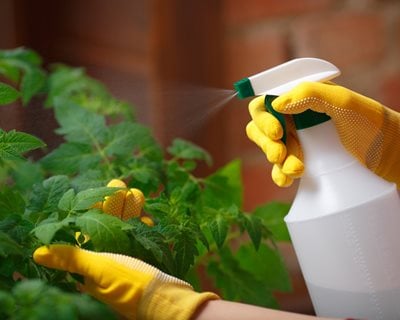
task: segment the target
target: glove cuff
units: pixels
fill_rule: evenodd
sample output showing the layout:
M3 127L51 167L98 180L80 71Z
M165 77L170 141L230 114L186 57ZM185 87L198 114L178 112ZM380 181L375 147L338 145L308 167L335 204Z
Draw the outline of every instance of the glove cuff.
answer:
M146 319L151 320L155 319L160 320L189 320L202 304L210 300L214 300L221 299L215 293L209 292L198 293L190 289L186 286L182 286L170 283L159 286L149 294L139 306L137 317L137 319Z

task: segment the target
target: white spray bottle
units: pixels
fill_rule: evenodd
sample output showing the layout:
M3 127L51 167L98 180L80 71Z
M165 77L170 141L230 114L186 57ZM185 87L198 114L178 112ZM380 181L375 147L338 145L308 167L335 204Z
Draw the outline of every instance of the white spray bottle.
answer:
M400 320L400 249L398 244L400 229L400 200L395 184L388 182L377 176L362 165L345 150L338 137L335 126L327 115L310 111L293 116L304 155L305 173L301 179L295 199L285 219L317 316L351 318L375 320ZM324 60L310 58L291 60L284 64L251 77L243 79L234 85L240 98L257 95L281 95L303 81L327 81L340 74L339 69ZM270 106L271 98L267 96L265 105ZM274 114L282 121L282 115Z

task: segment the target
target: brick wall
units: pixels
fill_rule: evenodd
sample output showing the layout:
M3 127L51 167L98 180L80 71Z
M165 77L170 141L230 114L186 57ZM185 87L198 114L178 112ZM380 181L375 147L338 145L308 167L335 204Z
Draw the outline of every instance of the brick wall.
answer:
M223 0L223 15L225 38L225 81L227 86L237 80L296 57L315 57L327 60L338 66L343 73L336 82L377 100L400 111L400 99L398 95L400 88L400 2L395 0L289 0L285 1L249 0L245 2L238 0ZM269 176L271 169L258 149L237 132L243 130L249 119L246 108L247 101L234 102L234 107L227 110L227 137L233 137L226 142L227 158L239 156L244 160L244 170L246 207L251 208L271 199L292 200L296 187L288 189L279 189L273 185Z

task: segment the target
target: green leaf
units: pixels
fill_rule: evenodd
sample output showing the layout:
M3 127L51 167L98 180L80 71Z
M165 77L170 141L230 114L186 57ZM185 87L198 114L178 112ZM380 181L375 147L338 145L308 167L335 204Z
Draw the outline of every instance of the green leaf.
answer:
M14 240L18 243L22 243L30 237L30 233L34 226L31 222L27 220L18 214L8 214L5 218L0 220L0 230L6 233Z
M262 237L263 225L261 219L256 216L250 215L244 215L245 221L244 219L244 224L247 231L251 239L256 250L258 249L261 242Z
M77 143L62 143L58 148L54 150L43 158L42 158L40 162L43 166L45 168L51 172L58 174L72 174L76 173L80 171L84 171L91 167L98 165L100 162L101 158L99 154L94 153L91 146L87 144Z
M110 136L106 146L104 149L107 155L133 156L132 155L135 148L139 147L141 141L144 135L148 135L148 129L136 123L124 122L117 124L110 127Z
M29 206L29 210L33 213L38 213L42 212L49 213L57 211L59 202L62 197L67 190L70 189L69 179L65 176L54 176L47 179L41 183L34 185L32 196Z
M217 215L216 218L209 223L209 228L214 239L219 249L221 249L222 248L227 236L229 230L229 226L228 221L221 216L222 215Z
M215 207L213 208L229 207L235 204L239 209L242 205L243 199L243 190L241 176L241 165L240 161L236 160L231 162L208 177L204 181L205 187L202 194L202 201L204 206Z
M73 101L86 109L98 114L109 115L121 115L128 119L133 119L133 107L127 103L116 99L111 95L102 83L86 75L84 69L80 68L74 68L59 64L54 66L51 74L48 80L48 95L45 104L48 107L54 105L56 100L61 98L66 100Z
M107 306L91 298L86 294L66 292L55 286L51 286L43 281L38 279L27 279L16 283L9 295L15 304L8 302L11 306L7 308L0 308L0 312L6 312L5 319L31 319L35 320L44 319L57 319L64 320L83 319L87 320L92 319L105 320L109 320L117 319L117 316L111 312ZM9 298L3 298L0 302L10 300ZM3 295L4 291L0 291Z
M259 217L264 223L272 233L276 241L284 241L289 242L290 238L288 230L286 225L284 221L284 217L288 214L290 208L290 204L278 202L271 202L267 204L257 208L253 211L253 215Z
M181 233L177 236L176 241L174 247L175 255L175 259L177 267L177 274L180 278L184 278L189 269L194 263L194 259L199 253L195 243L197 243L195 234L191 230L185 229L187 230L181 230Z
M1 83L0 81L0 105L6 105L11 103L15 101L19 98L20 94L17 90L10 86L4 83Z
M59 209L63 211L68 212L72 211L74 204L75 196L75 192L72 188L65 192L59 201L58 206Z
M0 159L7 160L18 160L22 158L21 154L25 153L25 152L45 146L45 144L39 139L33 136L26 133L20 132L13 130L8 132L0 130Z
M75 224L80 227L82 233L89 236L94 245L96 251L101 251L119 253L129 253L129 239L125 232L121 229L131 228L128 224L113 216L98 212L97 210L92 210L78 217Z
M175 139L172 144L168 149L168 152L175 157L180 159L195 160L203 160L209 165L211 165L212 159L208 152L201 148L188 141L181 139Z
M34 66L39 66L42 62L42 60L38 54L34 51L23 47L19 47L14 49L8 50L0 50L0 62L1 60L10 61L17 61Z
M17 83L19 79L20 73L20 72L19 68L10 64L6 61L0 59L0 74L4 75L4 77L10 80L15 83Z
M10 255L23 255L23 251L21 246L10 237L7 233L0 231L0 256L5 257L6 257Z
M9 292L4 291L0 291L0 317L4 319L7 319L7 315L15 314L16 307L16 303L12 296Z
M90 112L86 110L74 103L68 100L56 99L55 102L55 112L56 118L61 127L57 131L57 133L64 135L67 141L85 144L93 145L99 148L105 140L108 134L108 129L106 126L104 117Z
M95 188L100 187L106 185L109 180L99 168L95 168L97 169L90 169L73 178L72 183L74 189L78 191L82 191L91 188Z
M44 180L44 173L42 168L38 162L32 162L28 159L27 161L15 161L12 170L11 174L15 183L17 189L23 191L21 192L26 192L30 193L34 184L39 183Z
M42 243L46 245L50 244L57 232L65 227L67 227L69 224L74 222L75 218L70 217L60 221L58 221L58 220L54 218L50 218L43 221L36 227L32 230L34 234Z
M144 184L148 185L155 184L157 187L159 184L159 175L160 175L159 171L155 168L154 164L147 160L142 158L136 158L129 166L127 173L133 177L135 181L138 181Z
M249 245L245 245L241 246L236 254L236 257L239 262L240 267L251 273L260 281L264 282L271 290L275 290L283 292L287 292L292 289L290 281L290 277L283 260L278 250L272 248L262 243L257 251Z
M113 194L122 188L106 187L100 187L98 188L92 188L79 192L76 196L73 205L72 210L76 211L85 210L91 208L96 202L103 201L105 197Z
M156 228L147 226L138 219L132 219L128 222L134 225L134 228L131 232L132 237L131 246L132 244L131 252L134 252L135 257L169 274L174 275L176 274L176 267L169 245L160 231Z
M14 214L23 215L23 214L25 210L25 202L21 195L21 194L14 190L6 188L1 192L0 193L0 218L4 218L8 216L9 215Z
M207 273L215 279L216 286L221 290L223 298L227 300L236 301L271 308L277 308L277 303L266 281L260 280L254 276L252 272L244 269L240 266L239 261L234 257L227 248L221 251L221 259L218 263L214 261L210 262L207 267Z
M85 74L84 69L80 68L72 68L62 65L57 65L50 75L48 81L49 91L46 102L45 101L46 106L54 105L56 98L65 98L69 97L76 92L84 91L87 84L81 80L85 78Z
M43 71L38 68L31 68L26 70L26 71L23 75L21 83L21 89L22 101L25 106L37 92L38 93L44 86L46 77Z

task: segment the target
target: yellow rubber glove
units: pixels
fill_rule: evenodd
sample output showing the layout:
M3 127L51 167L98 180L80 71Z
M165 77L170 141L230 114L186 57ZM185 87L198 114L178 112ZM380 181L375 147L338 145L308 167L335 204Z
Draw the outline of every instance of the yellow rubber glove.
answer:
M301 83L289 92L275 99L272 104L273 108L280 113L289 114L297 114L309 109L329 115L334 123L341 141L345 148L364 165L378 175L387 180L395 183L400 187L400 114L371 99L332 83L309 83ZM261 101L259 96L250 103L249 108L253 120L249 123L247 130L248 137L260 146L264 146L263 150L271 162L275 163L272 173L273 180L279 186L289 186L295 177L299 177L304 169L301 149L293 128L293 124L289 121L288 126L287 148L283 145L278 153L275 145L280 138L280 124L274 117L261 108Z
M273 115L266 111L264 96L260 96L253 99L249 105L249 111L253 121L248 123L246 130L247 136L260 147L267 157L268 161L273 164L271 175L274 182L281 187L288 187L293 183L293 179L301 176L304 170L304 166L302 161L303 157L300 145L298 141L295 127L291 117L285 117L286 125L286 145L280 140L283 135L283 129L279 121Z
M107 185L107 187L117 187L125 189L119 190L112 195L105 198L104 202L99 202L94 205L94 208L97 208L108 214L118 217L123 220L126 220L130 218L140 216L145 200L143 193L138 189L134 188L128 189L125 183L121 180L117 179L112 179Z
M181 280L168 275L153 267L137 259L117 254L93 252L67 245L52 245L38 248L34 253L35 262L44 266L79 274L84 277L83 290L111 307L120 314L129 319L189 320L202 304L209 300L220 299L216 294L210 292L196 293L189 284Z

